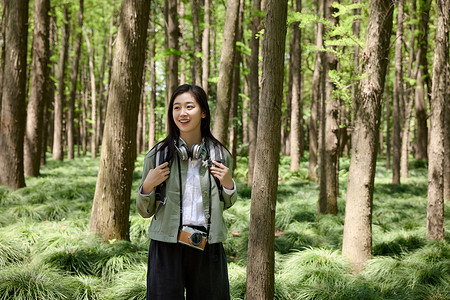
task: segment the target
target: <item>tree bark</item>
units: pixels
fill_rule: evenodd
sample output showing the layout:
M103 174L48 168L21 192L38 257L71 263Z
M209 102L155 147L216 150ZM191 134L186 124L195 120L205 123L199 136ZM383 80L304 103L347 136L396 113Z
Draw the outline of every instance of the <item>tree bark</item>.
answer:
M69 106L66 126L67 134L68 156L68 160L74 159L74 126L75 104L77 87L78 79L78 73L80 56L81 52L82 34L83 20L84 0L80 0L80 9L78 13L78 27L79 31L77 35L75 47L75 56L73 60L71 79L71 87L69 99Z
M35 24L34 28L32 69L31 78L30 96L29 97L25 137L24 160L24 169L25 175L32 176L39 176L40 164L42 148L42 143L44 116L45 101L48 99L47 88L49 81L49 68L48 66L50 57L49 38L50 19L49 15L50 7L50 0L35 0L34 19Z
M450 201L450 151L444 151L445 158L444 156L444 198L446 201ZM445 132L444 149L450 149L450 96L450 92L447 87L447 94L445 99L447 99L445 105ZM450 65L447 65L447 74L450 74ZM450 84L447 80L447 86Z
M386 169L391 169L391 125L390 121L391 117L390 101L390 92L388 84L385 84L385 95L384 99L386 110L386 164ZM383 144L383 134L381 129L380 131L380 140L379 144ZM380 154L382 154L382 146L380 146ZM389 74L389 65L386 73ZM381 125L382 124L382 120L380 120Z
M200 13L201 5L200 0L191 0L191 9L193 29L192 33L193 35L193 62L192 66L193 70L193 81L195 85L201 86L202 82L202 64L201 57L198 55L202 53L202 35L199 24L200 22Z
M114 239L123 240L129 240L129 223L130 195L136 150L136 138L137 116L139 107L147 34L150 6L150 1L144 0L124 0L122 4L119 29L114 57L108 108L107 113L97 181L89 228L92 231L97 233L106 241Z
M91 148L91 158L94 159L96 158L98 151L98 133L97 114L98 114L97 110L98 106L97 102L95 73L94 64L94 55L93 50L91 46L89 38L85 29L83 27L83 33L85 38L89 59L89 69L91 92L91 108L92 112L91 115L92 125Z
M234 60L233 77L231 98L230 117L231 128L230 131L230 143L229 143L233 160L233 172L236 168L237 164L237 147L238 137L237 139L238 131L238 125L236 119L238 116L238 108L240 89L240 82L241 84L240 75L240 67L242 60L242 55L240 51L236 51L235 54ZM238 21L237 36L236 41L242 41L243 37L243 29L242 25L244 17L244 8L245 2L244 0L240 0L239 17Z
M444 241L444 159L444 128L445 106L449 99L446 99L448 88L449 40L449 30L450 20L449 16L450 8L449 2L445 0L437 0L437 19L435 48L433 64L433 69L430 124L430 136L428 170L428 188L427 211L427 219L426 226L428 239Z
M323 205L319 205L319 212L336 215L338 211L337 202L337 190L338 180L337 176L339 140L338 138L339 130L339 100L333 94L336 89L335 84L331 78L329 73L337 70L338 60L332 51L337 49L330 47L326 53L325 76L326 91L325 110L325 119L320 121L326 125L323 132L326 136L322 139L325 143L321 146L324 147L323 155L320 159L320 163L326 165L320 169L325 172L321 173L319 203L326 203L325 211L323 211ZM327 0L325 7L325 18L335 27L338 23L338 19L332 15L338 11L332 7L333 0Z
M210 36L210 16L211 12L210 7L210 0L204 0L204 26L202 34L202 59L203 57L202 64L202 86L207 95L209 86L208 82L209 74L209 64L210 42L209 43Z
M413 88L408 80L406 83L406 88L404 110L404 121L402 135L401 162L400 170L401 178L408 178L408 151L410 140L410 123L412 108L414 101L414 93ZM411 36L411 40L409 44L409 57L408 78L417 78L416 72L418 71L418 59L416 59L417 63L414 71L413 70L413 63L416 55L414 50L415 36L413 33ZM413 0L412 5L412 10L411 19L415 19L414 11L416 11L416 2L417 1ZM414 22L411 22L410 32L415 32L415 26ZM416 53L419 58L421 53ZM418 52L422 50L418 49Z
M315 36L316 40L316 45L315 62L312 83L311 114L309 121L309 160L308 177L310 181L317 181L317 173L316 169L317 165L318 137L318 124L320 101L320 87L321 71L323 56L321 50L323 46L323 24L318 22L317 27L317 31ZM323 0L317 0L319 7L323 7Z
M259 52L259 40L257 35L261 28L260 19L257 13L261 10L261 0L253 0L253 10L255 13L252 22L252 33L250 42L251 54L248 64L249 72L248 80L250 99L250 116L248 130L249 153L248 156L248 180L247 182L248 186L252 186L255 161L256 146L258 122L259 102L259 66L258 62Z
M416 149L415 155L416 159L427 159L428 130L427 123L427 103L425 99L425 84L426 76L429 76L428 72L427 53L428 44L427 42L428 32L429 12L431 5L431 0L424 0L419 2L418 10L420 14L421 18L419 18L419 26L420 34L418 37L419 47L421 51L419 61L418 61L420 65L416 80L417 87L415 91L415 103L416 125L417 130Z
M356 272L360 271L363 267L365 262L371 257L372 241L371 221L372 217L372 205L376 164L379 123L381 108L381 100L384 84L392 24L393 2L389 0L371 1L369 5L369 19L365 49L362 55L362 73L370 75L361 80L356 104L355 127L353 134L352 155L349 171L342 252L344 256L348 258Z
M401 148L401 142L400 109L400 104L404 102L402 99L403 97L403 80L402 57L403 22L404 0L399 0L398 4L397 25L395 55L395 74L393 94L393 110L392 114L393 126L393 135L392 139L393 143L393 159L392 170L393 174L392 181L393 184L400 184L400 170Z
M64 19L61 27L62 31L61 43L61 47L57 73L58 91L56 94L54 104L54 121L53 144L53 159L57 160L62 161L64 157L63 146L64 146L63 135L63 120L65 100L65 73L68 54L69 43L70 27L69 17L70 13L68 10L67 4L65 4L63 8Z
M0 154L0 184L5 185L13 189L17 189L25 186L23 158L24 148L25 118L26 90L26 70L28 11L28 0L6 0L3 8L6 13L5 17L4 58L4 70L3 74L0 128L0 145L2 150Z
M177 4L177 0L168 0L168 20L167 24L168 42L168 48L174 52L169 55L168 66L168 83L167 88L168 96L166 99L166 104L168 104L169 99L172 95L175 90L178 86L178 64L179 56L177 53L179 50L179 39L180 33L178 19Z
M217 86L217 101L214 119L213 134L222 144L226 145L227 141L228 133L229 113L231 104L231 96L233 73L236 38L238 24L239 8L240 4L239 0L232 0L227 1L226 18L225 22L221 55L220 62L219 76Z
M303 133L303 117L301 93L302 86L301 83L301 60L302 56L301 45L301 30L299 27L299 23L293 23L292 42L293 40L292 47L293 45L292 54L293 54L290 67L293 70L292 75L292 89L291 112L290 120L291 118L290 145L290 154L291 158L290 169L292 171L298 171L300 168L300 163ZM302 8L301 4L301 0L296 0L296 11L300 13Z
M258 132L254 179L252 189L249 236L248 260L247 269L247 286L246 299L274 299L274 238L276 197L277 191L281 120L281 106L283 94L284 57L286 33L287 1L273 0L268 0L266 4L265 28L263 50L263 78L261 103L258 121Z
M150 149L155 145L156 133L156 116L155 112L156 102L156 66L155 62L156 48L156 44L155 37L156 39L155 23L150 21L150 48L149 52L150 58L150 74L151 90L150 97L149 120L149 140L148 149Z

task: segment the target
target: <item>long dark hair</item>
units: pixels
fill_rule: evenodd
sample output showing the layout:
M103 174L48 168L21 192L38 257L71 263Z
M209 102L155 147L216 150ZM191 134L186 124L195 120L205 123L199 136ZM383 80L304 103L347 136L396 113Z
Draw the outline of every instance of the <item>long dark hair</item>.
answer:
M201 133L202 137L210 140L226 149L213 135L210 128L211 116L209 107L208 102L208 98L204 90L200 87L195 85L183 84L178 87L173 93L170 99L169 106L167 111L168 133L167 137L161 142L161 146L158 148L158 152L168 146L168 150L166 160L168 161L172 161L174 157L175 148L174 147L174 141L178 141L180 134L179 128L177 127L173 118L173 106L175 98L180 95L186 93L190 93L194 98L200 106L201 110L205 113L205 117L201 119Z

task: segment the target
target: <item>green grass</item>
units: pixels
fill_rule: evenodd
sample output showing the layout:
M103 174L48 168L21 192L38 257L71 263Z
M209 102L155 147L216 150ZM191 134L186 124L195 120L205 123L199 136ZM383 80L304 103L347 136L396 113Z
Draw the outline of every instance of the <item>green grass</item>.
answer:
M362 273L355 275L351 273L350 264L341 254L345 204L345 191L348 177L349 159L341 159L338 206L338 216L317 214L318 184L307 180L308 159L301 159L301 171L289 172L289 157L281 157L276 212L275 265L275 299L450 299L450 226L446 223L446 241L433 242L426 240L426 217L427 171L423 161L411 161L410 176L399 185L391 185L392 172L385 169L383 159L378 159L373 207L373 256ZM87 231L99 162L86 157L64 162L56 162L49 157L48 164L41 169L42 176L38 178L26 178L27 187L14 192L0 185L0 299L145 299L148 240L147 232L150 221L138 216L134 203L135 193L140 180L144 154L137 158L131 198L130 229L130 242L121 241L105 244ZM224 214L229 231L224 247L227 254L231 299L245 299L247 251L251 198L251 189L245 183L247 172L247 159L240 156L235 174L238 192L238 202ZM445 217L450 217L450 204L445 203Z

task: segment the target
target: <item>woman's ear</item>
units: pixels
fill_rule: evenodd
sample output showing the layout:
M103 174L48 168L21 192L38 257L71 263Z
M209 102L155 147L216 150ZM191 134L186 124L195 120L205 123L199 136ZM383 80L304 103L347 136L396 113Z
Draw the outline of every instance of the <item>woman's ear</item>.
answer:
M202 118L206 118L206 112L204 111L202 111Z

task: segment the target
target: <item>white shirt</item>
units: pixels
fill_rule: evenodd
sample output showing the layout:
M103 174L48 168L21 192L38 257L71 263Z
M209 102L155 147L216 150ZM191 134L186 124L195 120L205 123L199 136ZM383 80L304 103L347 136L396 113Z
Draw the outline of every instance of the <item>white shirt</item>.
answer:
M206 221L203 209L203 202L201 190L199 171L199 167L201 163L201 159L193 159L189 158L188 163L188 167L185 185L185 189L183 194L182 205L182 218L183 216L182 225L188 225L207 226Z

